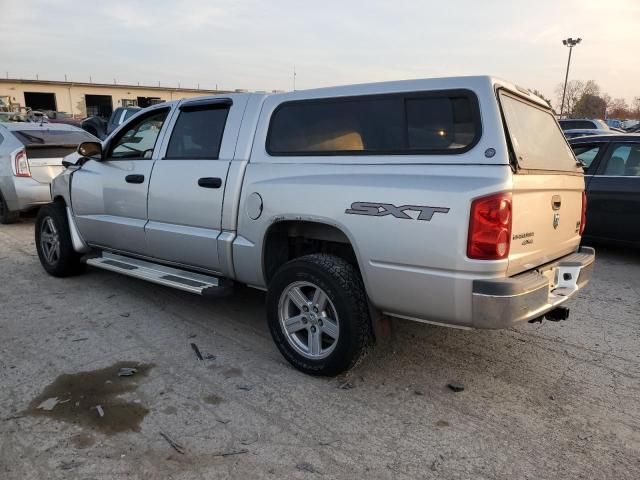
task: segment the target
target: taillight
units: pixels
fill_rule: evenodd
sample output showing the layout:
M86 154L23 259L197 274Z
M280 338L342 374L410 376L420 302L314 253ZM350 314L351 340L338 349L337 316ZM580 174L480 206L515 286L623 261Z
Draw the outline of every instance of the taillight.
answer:
M13 158L14 172L15 176L22 177L31 177L31 173L30 171L29 164L26 152L24 148L13 153Z
M587 203L587 199L586 192L582 191L582 203L581 218L580 222L579 235L583 235L586 225L586 217Z
M497 260L506 258L509 252L512 222L512 210L511 193L500 193L476 199L471 204L470 220L468 236L467 255L471 259L490 260Z

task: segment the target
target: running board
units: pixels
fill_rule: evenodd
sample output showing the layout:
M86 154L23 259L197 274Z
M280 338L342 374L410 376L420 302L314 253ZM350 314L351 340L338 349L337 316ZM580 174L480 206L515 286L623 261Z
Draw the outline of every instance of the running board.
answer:
M216 297L225 296L231 293L233 285L232 281L212 276L196 273L151 262L102 251L102 256L85 259L87 265L115 272L154 283L171 287L200 295Z

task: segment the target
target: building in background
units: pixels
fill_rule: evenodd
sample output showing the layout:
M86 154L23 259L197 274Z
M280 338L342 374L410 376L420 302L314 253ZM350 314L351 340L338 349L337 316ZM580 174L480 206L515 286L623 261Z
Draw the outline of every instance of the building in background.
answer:
M89 116L98 115L108 118L113 110L118 107L138 106L143 108L157 103L185 98L222 93L228 93L230 91L197 89L173 88L157 86L142 86L59 81L12 79L0 79L0 101L3 107L12 110L18 110L24 107L44 111L49 110L67 112L78 118L84 118Z

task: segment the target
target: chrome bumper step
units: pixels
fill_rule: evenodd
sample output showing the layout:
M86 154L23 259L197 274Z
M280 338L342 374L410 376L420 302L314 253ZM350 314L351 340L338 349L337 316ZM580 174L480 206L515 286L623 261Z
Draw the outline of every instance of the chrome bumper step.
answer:
M89 258L85 262L91 266L115 272L154 283L171 287L196 294L208 296L224 296L231 293L233 282L213 276L192 272L147 261L107 252L102 252L101 256Z

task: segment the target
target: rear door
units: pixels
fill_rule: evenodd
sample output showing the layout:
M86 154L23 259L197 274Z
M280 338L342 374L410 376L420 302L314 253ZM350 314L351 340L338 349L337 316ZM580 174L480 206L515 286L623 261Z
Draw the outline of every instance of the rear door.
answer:
M582 167L573 155L551 110L539 106L505 90L500 90L499 96L516 169L513 176L512 199L512 236L509 258L508 274L512 275L554 260L575 250L579 244L584 180Z
M132 120L104 144L104 155L102 161L90 160L74 173L72 181L72 201L77 224L85 240L91 244L125 252L148 255L144 229L147 219L147 196L149 182L161 135L171 107L155 108Z
M627 242L638 242L640 237L640 142L618 142L610 145L599 165L595 175L588 186L588 209L587 232L590 236Z
M146 234L150 254L160 260L218 272L219 266L217 240L221 232L223 196L229 167L234 155L239 127L246 102L246 97L241 97L182 101L172 123L171 133L166 135L162 156L155 164L149 190L149 221L146 227Z

